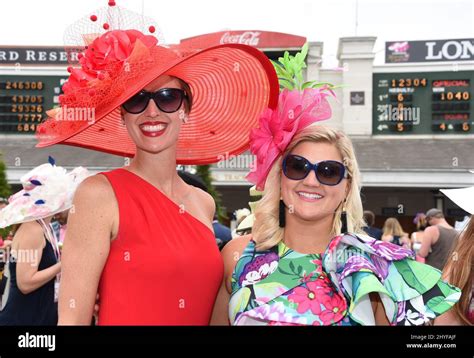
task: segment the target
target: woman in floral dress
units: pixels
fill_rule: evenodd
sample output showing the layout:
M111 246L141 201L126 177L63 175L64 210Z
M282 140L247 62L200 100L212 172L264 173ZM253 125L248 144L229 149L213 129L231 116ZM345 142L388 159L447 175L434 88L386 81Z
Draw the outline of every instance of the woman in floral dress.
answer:
M247 178L265 192L255 211L255 221L251 234L231 241L222 252L225 267L224 278L215 306L211 323L239 325L421 325L447 311L459 300L460 290L443 281L439 270L415 261L412 251L396 245L376 240L364 234L363 211L360 194L360 174L351 141L343 132L313 123L330 118L331 112L327 99L328 91L315 88L307 88L301 91L284 89L280 95L278 108L262 114L259 127L251 132L251 150L256 155L257 163Z

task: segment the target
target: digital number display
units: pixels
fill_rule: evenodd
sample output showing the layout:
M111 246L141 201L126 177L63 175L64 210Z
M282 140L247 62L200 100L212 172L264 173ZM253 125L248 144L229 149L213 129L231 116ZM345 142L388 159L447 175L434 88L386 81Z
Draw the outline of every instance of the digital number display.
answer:
M440 132L446 132L452 130L456 132L469 132L471 128L470 117L470 105L471 91L470 93L471 84L469 79L455 80L448 80L442 79L432 81L432 127L433 131Z
M0 75L0 133L8 133L31 134L35 132L37 127L46 117L45 111L50 109L59 104L58 98L61 93L61 87L67 78L67 76L28 76Z
M474 71L459 71L455 72L401 73L374 73L373 110L373 134L429 134L450 133L454 134L471 133L474 119L471 109L474 104L472 86L474 79Z

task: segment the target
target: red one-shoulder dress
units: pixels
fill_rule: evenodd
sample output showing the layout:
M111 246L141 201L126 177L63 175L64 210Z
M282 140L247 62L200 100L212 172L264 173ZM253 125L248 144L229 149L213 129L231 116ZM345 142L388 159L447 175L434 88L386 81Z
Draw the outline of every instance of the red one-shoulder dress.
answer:
M117 169L112 171L103 173L110 182L115 194L119 209L119 229L117 237L111 242L110 251L99 283L100 305L98 325L209 325L212 310L223 275L223 263L212 230L181 207L176 204L155 187L137 175L125 169Z

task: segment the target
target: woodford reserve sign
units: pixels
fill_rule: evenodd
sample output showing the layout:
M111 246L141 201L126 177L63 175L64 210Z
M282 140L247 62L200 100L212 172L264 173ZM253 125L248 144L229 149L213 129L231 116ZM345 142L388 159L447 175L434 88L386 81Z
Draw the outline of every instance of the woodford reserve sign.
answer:
M0 46L0 65L45 65L68 66L68 54L62 46L52 47L48 47L14 46ZM77 61L77 52L72 51L68 53L71 58L73 63Z

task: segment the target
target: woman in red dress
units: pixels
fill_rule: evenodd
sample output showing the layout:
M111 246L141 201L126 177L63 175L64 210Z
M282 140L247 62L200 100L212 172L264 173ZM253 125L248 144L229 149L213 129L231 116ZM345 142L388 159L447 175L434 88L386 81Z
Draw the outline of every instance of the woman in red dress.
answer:
M128 166L88 178L79 188L74 198L74 212L69 215L67 232L62 255L63 268L59 304L59 324L90 324L97 292L100 297L99 325L208 325L224 267L211 229L215 205L211 196L201 190L185 184L176 171L176 164L206 164L216 162L225 155L238 154L248 148L249 129L257 123L260 112L267 106L275 106L278 93L278 82L271 64L261 52L246 45L223 45L198 51L160 46L152 34L156 27L150 26L142 30L110 30L111 24L102 24L103 20L115 16L127 20L133 15L113 5L107 11L96 13L80 23L100 26L86 32L101 33L79 56L81 68L70 68L71 75L63 90L60 109L50 112L51 118L38 129L39 147L60 143L79 146L133 158ZM58 121L68 107L93 109L94 117L84 121ZM111 21L126 27L127 21Z

